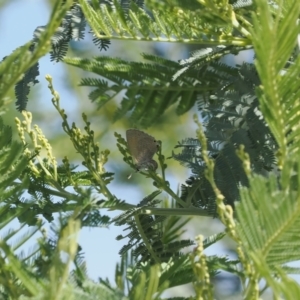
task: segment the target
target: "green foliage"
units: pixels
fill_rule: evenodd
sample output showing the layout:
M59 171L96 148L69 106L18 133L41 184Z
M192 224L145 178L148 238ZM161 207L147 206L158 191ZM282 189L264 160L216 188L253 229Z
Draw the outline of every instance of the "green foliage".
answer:
M251 195L247 190L241 189L241 200L236 209L239 220L243 220L243 223L239 222L237 229L243 245L245 248L245 252L253 253L257 252L262 254L269 267L273 268L278 265L282 265L289 262L299 260L299 253L297 249L299 248L299 235L298 230L300 219L299 214L297 194L292 192L286 193L286 188L282 191L276 177L272 175L268 179L255 175L250 181ZM260 200L261 195L267 195L271 196L268 202ZM292 166L288 164L287 167L289 168Z
M158 200L153 200L161 191L155 191L140 202L136 208L127 211L113 220L117 226L126 225L126 230L130 230L128 236L118 236L117 239L129 238L128 244L121 249L120 254L124 254L125 253L133 248L132 253L133 257L140 263L144 262L157 263L167 262L172 258L178 258L181 254L180 249L194 244L189 240L178 240L180 236L177 231L186 224L188 220L180 223L180 218L176 217L170 217L167 222L165 216L159 216L139 215L142 209L143 210L154 207L158 204Z
M131 62L111 57L96 57L91 59L65 58L65 62L102 77L82 79L81 85L93 87L90 97L100 109L121 92L126 91L119 107L115 113L115 119L125 118L130 112L130 120L135 126L147 127L158 121L170 107L176 105L176 114L184 114L197 104L200 121L195 115L196 134L186 138L177 145L181 152L174 152L172 157L191 170L192 175L182 187L180 193L172 191L166 173L168 167L162 141L156 154L159 166L157 172L146 170L139 173L147 180L152 180L155 190L147 195L135 205L116 197L109 184L115 179L114 174L106 170L110 151L97 144L93 126L86 115L82 114L84 129L70 123L52 83L52 78L47 76L53 104L62 120L62 127L82 161L77 167L65 156L60 166L55 158L50 143L37 125L32 126L32 113L23 111L22 121L16 117L16 125L21 143L13 141L11 129L0 120L0 230L0 297L6 299L163 299L165 290L191 283L196 296L168 298L173 299L215 299L215 282L221 270L240 278L242 298L257 299L270 287L275 299L297 299L300 293L299 285L288 276L299 273L299 268L285 265L299 260L300 184L299 145L299 73L300 65L298 44L300 3L296 0L268 3L262 0L250 1L164 1L148 0L145 9L143 1L56 1L49 25L36 30L32 41L7 56L0 64L0 99L5 100L9 90L15 85L19 110L25 110L30 82L36 83L38 72L38 59L49 51L53 60L61 60L66 54L68 43L71 39L82 39L86 22L91 26L97 44L104 49L108 39L147 41L163 41L212 46L194 51L188 59L176 62L149 54L141 54L146 62ZM128 242L120 251L121 261L116 267L114 284L107 280L91 281L88 277L83 248L76 240L81 227L125 226L125 231L117 239L127 238ZM222 222L225 231L205 238L200 235L193 241L182 236L191 217L213 216ZM256 51L254 64L243 64L230 67L220 62L223 56L252 48ZM232 242L236 256L234 260L218 255L208 256L204 250L220 241L226 235ZM134 164L122 135L115 133L118 148L126 163L134 169ZM24 254L27 241L37 239L36 247ZM104 209L119 211L119 215L114 218L102 213ZM12 228L12 223L17 220L18 224ZM0 103L3 112L4 102Z
M216 184L224 196L227 203L233 206L235 201L239 199L239 186L248 186L248 180L241 161L234 151L242 145L250 157L252 171L264 175L275 169L277 145L269 128L262 117L255 91L260 82L253 65L244 64L234 69L217 64L212 64L215 68L220 67L227 76L223 83L223 89L211 93L207 96L198 100L198 107L200 111L207 140L209 157L215 160L214 176ZM216 215L215 194L205 175L206 166L201 153L202 149L199 140L192 138L187 138L176 147L183 150L179 153L173 153L173 157L192 170L193 175L182 188L182 199L198 207L202 207L212 214Z
M144 54L143 58L156 62L156 64L149 64L134 62L129 63L123 60L107 57L100 57L93 60L66 58L64 61L74 66L79 66L85 70L89 71L106 78L112 83L110 84L102 79L87 78L82 80L80 84L84 86L97 87L90 93L89 98L97 104L98 108L102 107L125 89L126 91L125 97L122 99L121 106L115 113L115 120L122 118L131 110L131 123L146 127L153 123L154 120L158 118L172 105L182 98L187 96L190 103L186 108L186 104L177 107L183 113L189 109L195 102L193 98L193 92L189 96L190 84L188 79L181 83L182 88L178 91L178 82L172 82L172 76L179 68L178 64L164 59L159 59L150 55ZM165 101L160 101L160 99L168 99Z
M300 26L298 22L299 12L300 7L297 3L295 7L288 2L280 9L280 13L285 17L279 18L279 14L273 19L272 15L267 6L262 4L259 8L259 12L260 18L254 17L254 21L258 30L253 33L253 43L257 53L256 68L259 75L262 81L262 86L258 91L261 110L280 148L279 161L279 167L282 167L286 158L290 155L299 153L299 129L297 113L299 106L299 86L293 82L295 74L299 71L300 61L299 54L295 57L290 57L293 53ZM269 47L261 47L261 39L268 43ZM287 35L286 28L290 28ZM290 26L294 22L295 26Z

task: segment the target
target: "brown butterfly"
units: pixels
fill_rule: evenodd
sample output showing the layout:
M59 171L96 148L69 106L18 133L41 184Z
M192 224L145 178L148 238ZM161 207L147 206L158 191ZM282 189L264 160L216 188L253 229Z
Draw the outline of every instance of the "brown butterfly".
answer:
M155 140L155 138L151 136L144 132L137 129L128 129L126 132L126 136L128 148L130 153L131 154L136 165L137 171L150 169L152 170L156 170L158 166L157 162L152 159L160 144Z

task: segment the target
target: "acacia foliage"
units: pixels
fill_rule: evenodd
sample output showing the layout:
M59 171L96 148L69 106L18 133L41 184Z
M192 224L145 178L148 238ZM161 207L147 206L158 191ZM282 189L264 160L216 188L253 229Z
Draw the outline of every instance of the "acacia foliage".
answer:
M0 122L0 161L0 207L2 236L0 242L1 296L6 299L31 298L142 299L162 299L161 295L167 288L193 282L196 298L214 299L214 278L221 269L237 276L241 283L241 293L245 299L258 299L267 288L271 288L274 298L296 299L300 293L299 285L289 276L300 271L286 264L299 260L299 225L300 219L299 200L299 87L298 80L300 63L298 42L300 3L295 0L268 3L262 0L229 2L225 1L148 1L145 9L141 1L78 1L56 1L50 22L36 38L33 48L31 42L15 51L0 63L1 78L0 99L4 99L11 87L16 84L16 94L23 99L17 106L25 109L28 89L20 89L38 75L37 60L49 50L58 55L64 52L71 30L84 21L72 24L69 11L76 8L76 15L87 21L98 39L107 39L161 41L188 43L212 46L193 53L190 58L179 63L144 53L147 63L130 62L111 57L99 57L88 59L66 57L64 62L101 76L101 78L84 78L80 84L94 87L89 97L101 108L117 94L125 89L125 96L115 114L115 118L125 118L129 112L132 123L147 128L172 105L177 105L177 114L183 114L196 104L199 110L200 122L195 118L198 129L196 134L179 142L180 153L174 152L173 157L190 169L193 174L182 187L180 195L171 189L165 174L166 164L162 144L157 153L159 171L142 171L142 175L154 181L155 191L141 199L137 206L115 196L109 185L115 175L104 168L109 158L109 151L98 147L88 117L83 114L84 131L69 122L52 84L51 77L47 77L55 108L61 117L63 129L71 140L74 148L82 157L84 171L80 171L65 157L62 164L58 165L48 141L39 127L33 125L31 112L23 112L23 121L16 119L20 142L12 141L10 128ZM122 259L116 267L116 283L105 280L94 282L88 278L82 249L77 243L77 234L83 226L99 227L109 225L126 225L126 234L116 238L128 237L129 243L121 249ZM194 241L181 238L183 226L189 221L179 217L186 215L219 217L226 230L204 239L200 236ZM203 250L226 236L234 241L237 259L206 255ZM219 61L224 55L252 48L255 52L254 64L229 67ZM120 134L116 133L117 145L126 163L134 167L126 142ZM37 246L26 254L17 252L27 240L34 239L37 232L41 233ZM104 209L119 210L121 215L113 219L103 213ZM172 198L173 203L165 203L160 197L162 190ZM10 241L27 226L31 228L14 243ZM51 223L51 234L46 234L44 230L45 222ZM194 244L194 248L189 254L183 254L183 248ZM7 230L17 218L20 224L19 228ZM265 287L261 288L260 281L265 281ZM3 111L4 102L0 102Z

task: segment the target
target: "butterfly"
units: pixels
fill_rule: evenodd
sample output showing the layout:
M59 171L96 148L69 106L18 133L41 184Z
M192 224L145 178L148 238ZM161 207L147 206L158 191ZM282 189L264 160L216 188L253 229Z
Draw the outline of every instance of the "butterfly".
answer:
M158 166L157 162L153 158L154 155L159 147L159 143L155 139L155 138L140 130L136 129L128 129L126 132L126 138L129 151L132 156L134 161L136 165L136 171L152 169L150 170L156 170Z

